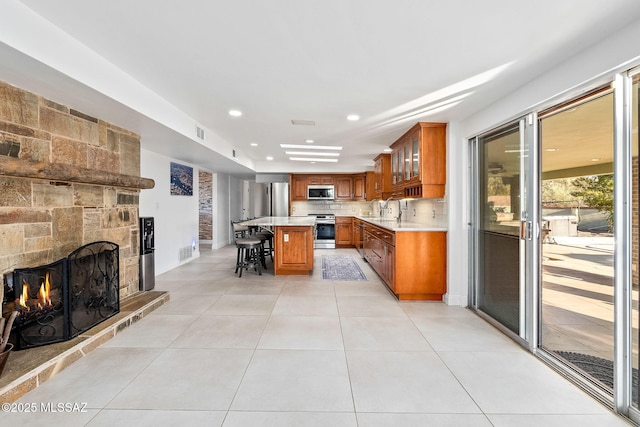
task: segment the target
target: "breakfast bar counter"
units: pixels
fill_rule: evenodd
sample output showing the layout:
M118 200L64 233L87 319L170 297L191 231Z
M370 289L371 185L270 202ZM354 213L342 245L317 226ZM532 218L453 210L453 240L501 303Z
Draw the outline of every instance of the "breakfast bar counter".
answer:
M314 250L314 241L315 217L263 217L242 222L243 225L261 227L272 229L274 234L274 275L307 275L313 270Z

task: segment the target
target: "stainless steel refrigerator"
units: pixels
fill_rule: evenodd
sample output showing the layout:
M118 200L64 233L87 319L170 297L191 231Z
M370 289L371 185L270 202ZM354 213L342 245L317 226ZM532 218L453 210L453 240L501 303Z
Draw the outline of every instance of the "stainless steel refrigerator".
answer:
M251 183L249 187L249 214L246 216L251 218L256 217L273 216L284 217L289 216L289 183Z

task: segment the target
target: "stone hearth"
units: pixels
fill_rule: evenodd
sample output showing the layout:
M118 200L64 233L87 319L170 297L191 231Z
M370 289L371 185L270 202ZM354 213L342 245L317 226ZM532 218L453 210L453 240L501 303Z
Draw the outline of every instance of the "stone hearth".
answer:
M15 401L76 361L83 357L114 336L169 301L169 293L162 291L147 291L128 298L121 302L120 313L110 318L79 336L68 341L11 353L8 362L0 379L0 403L6 403Z

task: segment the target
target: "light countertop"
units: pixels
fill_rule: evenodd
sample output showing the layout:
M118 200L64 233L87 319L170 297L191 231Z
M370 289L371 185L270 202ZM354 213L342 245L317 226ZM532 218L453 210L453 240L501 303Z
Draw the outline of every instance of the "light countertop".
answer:
M252 226L275 227L276 226L315 226L315 217L301 216L299 217L265 217L244 221L242 223L243 225Z
M408 231L421 231L440 232L447 231L447 227L442 227L434 226L422 223L406 221L403 220L399 222L394 219L382 219L378 217L356 216L354 217L357 218L368 223L397 232Z
M448 231L445 227L432 226L427 224L407 221L398 222L394 219L382 219L378 217L356 216L354 217L377 226L391 230L395 232L410 231L430 231L435 232ZM290 217L263 217L241 222L243 225L252 226L272 227L279 226L315 226L315 216L292 216Z

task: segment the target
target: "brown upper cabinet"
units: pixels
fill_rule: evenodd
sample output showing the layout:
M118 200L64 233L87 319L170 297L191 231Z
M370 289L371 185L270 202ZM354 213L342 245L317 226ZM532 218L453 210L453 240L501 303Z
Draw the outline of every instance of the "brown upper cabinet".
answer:
M334 194L335 200L353 200L353 179L351 175L346 175L344 176L336 176L334 179L335 190Z
M320 185L324 184L329 185L333 185L335 184L333 175L318 175L316 176L308 176L307 179L307 184L312 185Z
M293 173L290 177L290 197L291 201L307 201L307 175L293 175Z
M439 123L419 122L391 145L393 151L391 155L391 179L394 197L405 198L413 197L436 198L444 197L446 181L446 123Z
M363 201L367 200L366 195L367 197L366 190L366 174L362 173L362 174L353 175L353 195L352 200Z
M367 177L367 173L361 173L357 174L334 174L322 175L290 174L290 201L307 201L307 185L334 185L334 190L335 200L342 201L361 201L368 200Z
M373 194L367 200L382 199L387 199L392 193L393 189L391 171L391 154L379 154L374 160L374 173Z

